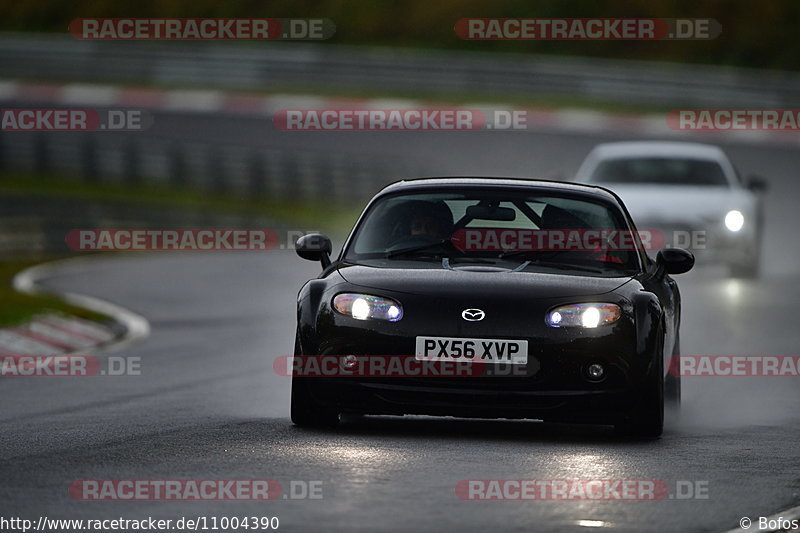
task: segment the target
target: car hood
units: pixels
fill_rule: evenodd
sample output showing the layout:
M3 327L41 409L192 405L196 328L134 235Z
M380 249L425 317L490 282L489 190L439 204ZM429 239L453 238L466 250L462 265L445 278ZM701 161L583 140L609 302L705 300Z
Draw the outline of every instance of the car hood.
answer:
M343 265L338 268L340 275L349 283L369 289L379 289L396 292L428 296L447 297L458 297L470 292L470 287L481 287L480 292L490 292L498 297L510 296L517 297L524 291L537 298L585 297L603 294L614 290L631 280L631 276L607 278L532 272L450 270L431 265L431 268L382 268L359 265Z
M628 209L638 227L642 221L660 222L677 221L696 222L721 220L730 209L737 209L747 211L752 207L753 199L748 191L734 188L693 186L651 186L613 185L609 184L609 189L618 194Z

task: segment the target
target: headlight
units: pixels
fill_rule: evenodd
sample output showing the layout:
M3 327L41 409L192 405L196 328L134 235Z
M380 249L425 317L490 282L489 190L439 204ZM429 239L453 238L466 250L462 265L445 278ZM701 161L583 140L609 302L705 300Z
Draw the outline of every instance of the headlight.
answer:
M397 302L392 299L369 295L352 293L343 293L335 296L333 300L333 308L340 313L358 320L377 319L390 321L392 322L399 321L403 315L402 306Z
M622 313L621 309L618 305L609 303L584 303L580 304L574 304L557 307L548 313L546 319L547 324L552 327L575 327L594 328L603 325L614 323L620 318Z
M744 216L740 211L736 210L730 210L726 215L724 221L726 228L732 232L737 232L741 230L744 224Z

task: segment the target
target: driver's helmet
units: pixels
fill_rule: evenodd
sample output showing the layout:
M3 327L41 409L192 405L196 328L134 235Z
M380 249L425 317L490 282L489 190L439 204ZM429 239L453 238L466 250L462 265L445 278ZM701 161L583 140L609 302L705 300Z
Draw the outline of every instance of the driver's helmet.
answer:
M549 203L544 209L541 216L542 229L551 230L585 229L586 231L592 227L583 220L565 209L557 207Z
M454 224L452 212L444 201L409 200L393 208L391 215L394 221L391 233L393 240L418 236L434 239L445 239L451 236Z

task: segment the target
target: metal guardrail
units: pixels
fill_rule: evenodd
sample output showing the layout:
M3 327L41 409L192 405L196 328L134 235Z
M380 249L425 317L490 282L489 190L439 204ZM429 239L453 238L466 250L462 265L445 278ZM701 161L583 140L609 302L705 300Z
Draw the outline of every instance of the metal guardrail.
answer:
M311 200L344 204L361 203L373 195L377 188L415 173L408 165L383 157L337 153L250 148L214 143L187 142L134 135L108 135L89 133L17 133L0 135L0 170L13 170L32 175L46 175L54 173L93 183L166 186L190 189L210 194L225 194L243 197L296 201Z
M458 93L490 93L500 99L505 95L533 94L580 98L600 101L700 107L794 107L800 98L800 74L791 72L637 61L539 55L356 47L324 43L250 42L246 43L212 42L77 41L68 35L0 33L0 76L16 78L191 86L261 90L296 88L312 91L317 87L341 89L415 91Z
M492 93L500 101L504 95L528 93L677 106L744 107L793 107L800 98L800 75L793 73L640 62L530 55L382 49L318 43L134 42L78 41L65 34L0 34L0 77L11 79L84 82L260 90L298 88L313 92L315 87L347 89L435 91L450 93ZM130 135L19 133L0 135L0 168L40 173L72 174L86 181L171 184L208 192L296 200L361 202L386 183L419 173L410 159L382 155L244 147L163 139L143 134Z

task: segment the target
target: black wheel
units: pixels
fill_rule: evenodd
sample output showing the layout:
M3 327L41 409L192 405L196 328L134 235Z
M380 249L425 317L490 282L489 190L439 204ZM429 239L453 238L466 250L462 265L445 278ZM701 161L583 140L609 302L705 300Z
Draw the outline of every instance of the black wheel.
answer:
M670 361L670 369L666 377L664 386L665 390L665 404L667 408L676 413L680 410L681 400L681 381L679 361L680 356L679 333L676 336L675 343Z
M759 221L756 233L756 237L753 244L747 247L748 251L747 257L744 261L731 263L729 266L730 273L732 277L746 279L757 279L760 273L761 261L762 224Z
M662 435L664 422L664 408L665 382L663 372L664 365L663 358L663 331L658 333L659 339L654 355L655 360L632 410L625 418L615 425L615 433L625 436L644 438L654 438Z
M310 385L307 380L315 378L305 378L294 376L292 377L291 400L291 419L294 424L301 427L325 427L329 428L337 425L340 418L340 413L336 410L329 407L318 404L314 399L309 389ZM302 353L298 335L296 335L295 348L295 355L301 355Z
M339 412L334 409L320 405L314 401L308 388L308 384L301 379L292 377L291 405L291 420L296 426L307 427L329 428L334 427L338 424L340 417Z

